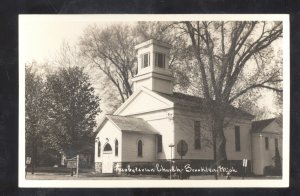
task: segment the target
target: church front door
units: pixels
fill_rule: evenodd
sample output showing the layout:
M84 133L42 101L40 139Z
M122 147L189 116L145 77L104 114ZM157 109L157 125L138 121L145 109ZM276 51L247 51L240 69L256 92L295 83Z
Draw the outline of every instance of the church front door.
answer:
M113 173L113 163L111 159L112 157L111 158L112 154L110 153L108 154L103 154L103 160L102 173Z

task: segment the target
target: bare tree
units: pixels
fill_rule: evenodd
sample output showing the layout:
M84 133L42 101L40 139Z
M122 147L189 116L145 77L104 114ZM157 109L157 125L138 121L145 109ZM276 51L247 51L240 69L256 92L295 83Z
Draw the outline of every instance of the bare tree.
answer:
M177 88L182 87L182 89L189 84L188 77L186 76L183 64L189 62L184 60L188 54L191 59L191 57L187 43L187 38L184 33L179 33L170 27L174 24L167 22L152 22L140 21L131 25L132 26L121 24L114 25L104 28L96 25L87 27L80 41L80 47L83 55L93 67L91 70L95 70L95 68L101 71L105 76L101 75L100 80L98 77L98 81L107 83L101 88L101 92L111 91L111 89L115 87L118 92L121 102L124 102L133 92L131 80L136 71L136 62L134 45L150 39L154 39L172 44L176 46L171 49L169 65L176 79L175 84ZM110 100L111 103L107 110L110 111L119 106L119 101L114 101ZM102 100L108 100L112 98L105 93ZM105 82L108 78L109 83Z
M129 25L125 25L117 24L109 27L103 28L95 25L89 26L85 29L84 33L80 40L80 45L81 51L84 57L88 60L91 65L95 66L101 70L118 90L120 97L123 103L132 93L132 84L131 79L135 72L136 62L135 51L134 47L136 44L136 37L132 35L132 30Z
M255 21L251 22L198 22L200 21L191 22L187 21L174 24L177 28L188 35L190 44L195 61L194 62L199 71L199 79L201 91L211 109L212 128L214 152L214 159L217 163L227 159L226 150L226 141L223 130L226 110L226 106L237 100L242 96L255 89L267 89L278 92L282 92L281 83L282 80L281 67L272 61L274 54L271 44L282 37L282 22L259 22Z
M75 44L70 44L68 41L64 40L60 46L60 47L53 59L51 63L55 66L56 70L63 67L81 67L85 68L87 63L81 55L81 52L79 47Z

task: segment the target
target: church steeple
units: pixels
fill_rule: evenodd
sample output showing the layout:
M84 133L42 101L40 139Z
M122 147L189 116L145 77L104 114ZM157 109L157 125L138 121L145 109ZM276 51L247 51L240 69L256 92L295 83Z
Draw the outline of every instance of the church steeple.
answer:
M135 48L137 51L138 67L138 71L136 76L132 80L134 83L134 90L136 90L140 87L143 86L153 91L169 94L173 94L173 77L168 63L169 61L169 54L172 45L152 39L137 45Z

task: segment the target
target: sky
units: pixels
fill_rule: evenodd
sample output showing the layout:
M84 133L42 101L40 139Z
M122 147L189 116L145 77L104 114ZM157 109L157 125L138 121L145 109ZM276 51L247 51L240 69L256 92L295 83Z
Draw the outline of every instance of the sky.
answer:
M70 41L68 42L73 43L78 40L83 28L87 25L86 23L64 22L58 22L60 21L52 22L48 22L39 21L32 23L25 23L26 28L24 28L24 32L22 29L22 36L26 37L23 41L24 46L26 46L26 49L24 49L24 59L26 62L34 60L39 61L46 60L50 56L54 55L61 45L63 40Z
M28 63L34 60L38 62L46 61L55 56L57 52L58 52L63 41L66 41L70 43L74 43L78 42L79 38L82 34L84 28L93 23L93 21L80 20L80 18L75 19L71 17L50 17L38 15L33 16L23 15L19 24L20 26L19 34L20 42L20 57L22 62Z
M38 15L19 15L19 58L20 66L23 66L27 63L34 61L41 63L46 62L54 58L58 52L63 42L66 41L72 45L77 43L85 28L88 26L96 23L105 26L115 22L124 21L127 23L134 23L137 19L145 20L150 18L148 17L137 17L131 16L131 17L120 15L115 16L109 15ZM271 111L276 111L273 101L273 96L270 94L265 94L263 98L258 101L259 104L265 106ZM174 17L168 17L164 15L163 20L174 20ZM155 17L151 17L150 20L158 20ZM178 20L184 20L181 16ZM158 18L162 21L162 16Z

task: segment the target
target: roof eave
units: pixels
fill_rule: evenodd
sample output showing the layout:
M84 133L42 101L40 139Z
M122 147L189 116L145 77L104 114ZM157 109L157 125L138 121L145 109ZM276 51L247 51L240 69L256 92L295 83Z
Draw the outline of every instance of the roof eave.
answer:
M174 104L174 108L178 109L182 109L189 110L195 112L200 112L209 113L208 111L202 108L200 108L200 106L195 104L187 105L176 103ZM243 117L244 119L251 120L254 118L255 118L255 116L249 113L246 114L238 115L229 114L229 116L227 113L226 117Z
M140 134L152 135L156 135L160 133L152 132L141 131L127 130L122 130L122 132L126 132Z
M98 124L97 128L92 132L95 133L97 134L103 126L107 120L107 116L105 115L100 121L99 126Z

